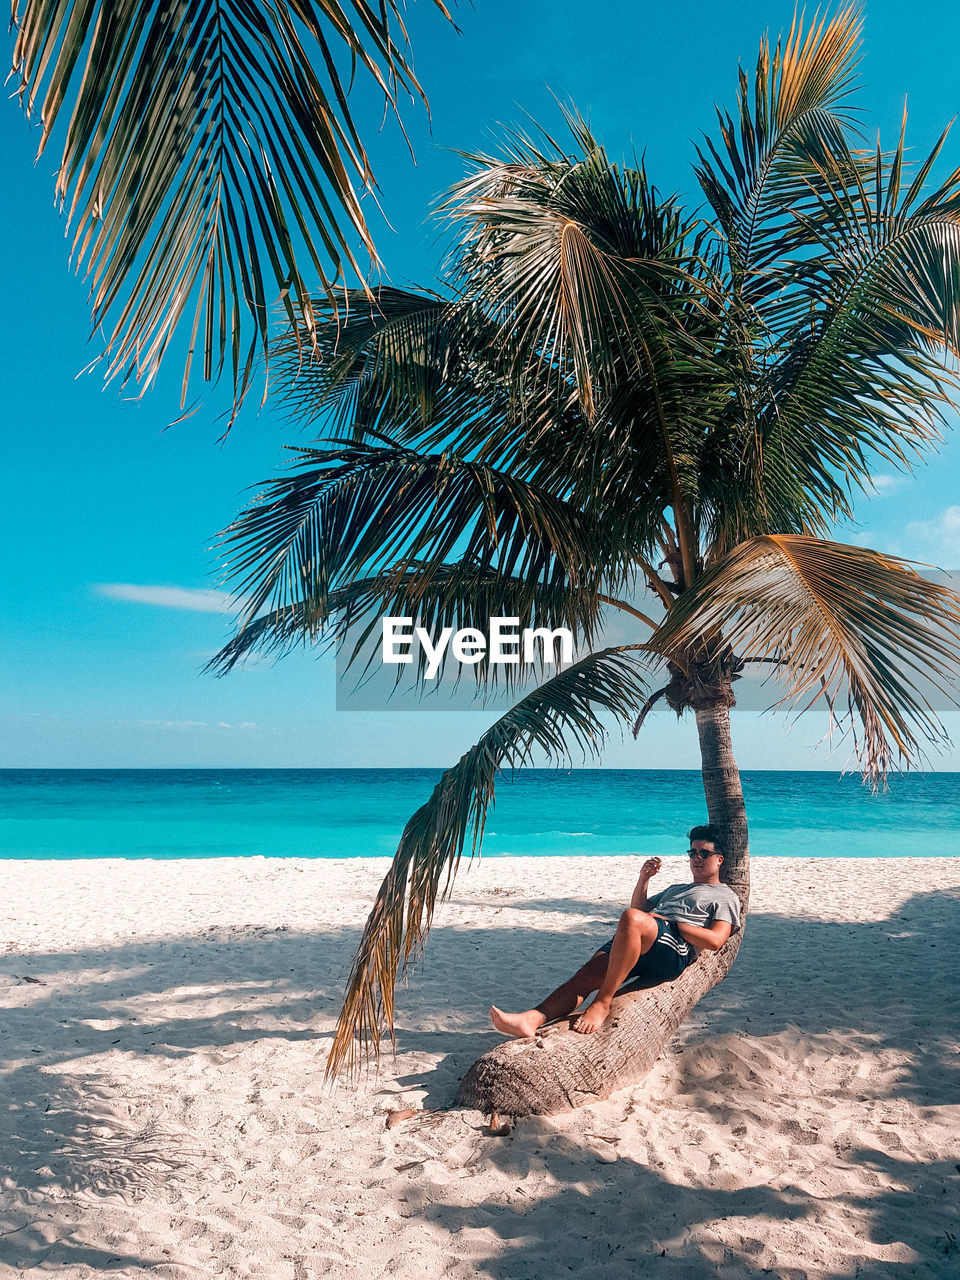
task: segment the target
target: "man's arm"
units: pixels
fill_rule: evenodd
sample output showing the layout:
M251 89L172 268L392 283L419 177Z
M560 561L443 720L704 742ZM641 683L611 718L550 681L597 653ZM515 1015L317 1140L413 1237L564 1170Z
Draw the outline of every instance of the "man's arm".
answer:
M645 911L650 910L647 895L647 891L650 880L661 868L661 859L655 857L646 860L641 869L640 875L630 901L630 908Z
M696 926L682 921L676 921L677 927L679 932L684 939L699 950L719 951L729 938L732 931L732 924L727 921L716 921L707 927Z

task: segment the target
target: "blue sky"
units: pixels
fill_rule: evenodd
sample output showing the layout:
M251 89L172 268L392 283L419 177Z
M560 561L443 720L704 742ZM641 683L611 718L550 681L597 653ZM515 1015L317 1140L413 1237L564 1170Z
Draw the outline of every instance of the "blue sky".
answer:
M0 115L3 163L10 193L0 209L4 341L0 349L4 429L0 622L0 766L305 766L451 763L485 727L484 712L336 712L332 660L301 653L217 679L200 674L203 663L228 637L228 618L219 609L212 539L244 500L244 490L275 472L283 446L302 439L271 406L246 408L224 445L217 444L223 396L210 395L194 418L165 430L177 411L180 371L175 362L144 400L128 399L94 373L76 376L98 351L88 337L85 286L68 272L63 226L51 203L56 146L34 167L35 137L9 101ZM559 128L554 96L575 101L613 154L642 149L657 185L695 197L690 166L695 136L713 126L712 102L733 103L738 59L750 66L762 31L790 26L791 4L581 4L478 0L457 10L460 36L423 2L412 7L410 22L417 69L431 100L432 126L413 102L403 110L417 165L396 130L370 95L357 97L390 225L379 226L378 243L391 281L431 283L439 261L436 229L424 220L431 203L463 170L451 148L490 149L499 124L523 124L525 112L554 129ZM910 140L923 153L960 108L960 11L944 2L912 8L868 2L860 103L865 126L892 141L908 96ZM879 475L877 495L860 503L858 526L843 536L948 567L960 565L960 436L958 432L914 478ZM735 725L738 754L743 767L839 768L847 756L814 749L825 725L815 716L785 735L783 721L744 710ZM641 743L612 743L606 762L620 766L693 767L697 762L694 727L662 712L649 720ZM947 145L947 163L960 164L960 126ZM940 758L940 767L960 768L960 753Z

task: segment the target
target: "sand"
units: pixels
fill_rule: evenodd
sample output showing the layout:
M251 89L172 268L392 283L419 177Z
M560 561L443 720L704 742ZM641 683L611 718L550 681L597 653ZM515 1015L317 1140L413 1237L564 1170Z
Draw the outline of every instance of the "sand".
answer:
M425 964L399 995L398 1053L356 1087L324 1088L323 1065L346 971L384 861L251 860L2 862L0 981L4 998L0 1091L0 1275L230 1277L306 1280L312 1277L657 1277L943 1277L960 1275L960 1073L957 1055L960 913L960 859L755 860L753 907L743 948L730 976L704 1000L643 1083L567 1116L519 1120L508 1136L490 1137L476 1112L446 1112L462 1073L497 1037L485 1022L488 1005L524 1006L591 952L628 896L639 865L632 859L491 858L464 871L430 938ZM384 1115L401 1106L430 1112L388 1131ZM666 861L663 882L685 878L680 858Z

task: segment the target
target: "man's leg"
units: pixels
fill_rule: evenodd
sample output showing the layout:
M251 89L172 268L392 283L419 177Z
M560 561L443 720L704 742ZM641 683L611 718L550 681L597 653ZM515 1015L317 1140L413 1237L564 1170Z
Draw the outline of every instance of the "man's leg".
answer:
M618 988L622 985L642 954L646 953L656 940L658 933L657 919L649 913L629 907L622 915L612 944L605 973L596 998L586 1011L573 1023L573 1030L586 1034L594 1032L600 1028L608 1016L612 999Z
M656 939L658 930L656 919L647 913L628 908L622 915L609 954L599 951L570 979L553 992L537 1007L517 1013L507 1013L494 1006L490 1010L491 1020L498 1031L517 1037L532 1036L546 1022L564 1018L574 1011L588 994L600 990L597 999L573 1026L575 1030L585 1033L595 1031L606 1018L613 994L625 980L641 955L647 951Z
M585 997L601 987L608 964L607 952L600 951L595 954L573 977L555 990L538 1007L517 1013L507 1013L494 1006L490 1010L491 1019L496 1029L508 1035L519 1037L532 1036L545 1023L566 1017L580 1005Z

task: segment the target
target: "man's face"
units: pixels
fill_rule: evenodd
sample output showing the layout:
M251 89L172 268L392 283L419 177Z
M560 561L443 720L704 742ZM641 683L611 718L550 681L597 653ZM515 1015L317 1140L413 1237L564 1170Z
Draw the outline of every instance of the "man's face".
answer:
M712 842L696 839L690 842L689 850L690 864L692 877L695 883L708 882L718 875L723 860L721 855L716 851Z

